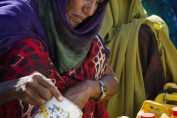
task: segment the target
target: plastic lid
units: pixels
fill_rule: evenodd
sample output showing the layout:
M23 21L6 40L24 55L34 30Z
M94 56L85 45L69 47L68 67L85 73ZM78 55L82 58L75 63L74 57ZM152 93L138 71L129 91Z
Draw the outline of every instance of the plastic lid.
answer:
M151 113L143 113L141 116L141 118L155 118L155 114Z
M177 107L173 107L175 108L172 108L172 112L173 116L177 116Z

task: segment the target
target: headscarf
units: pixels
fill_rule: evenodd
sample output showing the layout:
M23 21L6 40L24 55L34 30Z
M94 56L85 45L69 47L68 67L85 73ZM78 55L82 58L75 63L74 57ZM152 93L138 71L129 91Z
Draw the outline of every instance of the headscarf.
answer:
M14 46L17 41L25 37L30 37L34 38L39 39L43 42L46 48L50 49L50 55L56 67L60 73L66 72L74 68L79 65L84 58L88 52L91 43L91 39L98 33L101 26L105 11L108 0L105 0L101 3L99 5L94 15L88 18L84 21L76 28L72 28L67 19L66 14L67 0L8 0L2 0L0 3L0 44L0 57L4 54ZM42 22L42 26L41 24L40 20ZM48 44L49 41L49 46Z

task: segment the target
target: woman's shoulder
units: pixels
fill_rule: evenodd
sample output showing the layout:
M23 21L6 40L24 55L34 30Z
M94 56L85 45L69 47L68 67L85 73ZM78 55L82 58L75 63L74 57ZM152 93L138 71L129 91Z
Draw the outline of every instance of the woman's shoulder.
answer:
M92 43L94 41L100 44L100 46L104 46L105 45L104 40L104 38L100 35L98 34L93 38Z
M92 43L96 43L105 50L105 53L107 57L109 57L110 51L106 46L105 44L105 40L104 39L101 35L98 34L93 38Z
M0 1L0 17L5 19L6 20L14 20L12 21L19 19L19 20L24 18L28 16L30 16L28 15L35 11L33 6L35 6L28 0L9 0L7 1ZM11 19L12 18L14 19Z

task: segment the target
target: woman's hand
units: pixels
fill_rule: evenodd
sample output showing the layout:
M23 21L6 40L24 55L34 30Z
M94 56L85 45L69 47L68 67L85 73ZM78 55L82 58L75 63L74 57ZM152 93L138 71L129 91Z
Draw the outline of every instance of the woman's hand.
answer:
M65 91L63 95L64 96L68 99L74 103L81 109L83 109L84 106L91 96L93 92L92 93L91 89L92 91L91 86L92 81L90 80L84 80L86 81L82 81L76 84Z
M33 75L23 77L17 80L16 81L15 88L15 92L12 92L15 94L16 98L20 99L25 102L28 103L35 105L43 105L46 101L51 99L53 96L60 101L63 99L61 94L54 85L51 80L51 79L46 78L46 77L39 73L38 73L31 74Z

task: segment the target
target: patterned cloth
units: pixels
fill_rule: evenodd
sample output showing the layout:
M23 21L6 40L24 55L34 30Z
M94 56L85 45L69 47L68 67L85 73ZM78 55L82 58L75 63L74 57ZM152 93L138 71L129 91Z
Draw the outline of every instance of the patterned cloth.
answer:
M49 77L53 80L60 91L64 93L65 89L80 81L88 79L89 80L97 80L101 78L105 73L106 69L106 58L105 49L102 43L97 36L96 38L92 39L91 47L89 52L79 67L64 74L60 75L59 75L50 59L48 54L46 50L44 48L41 42L41 41L34 39L23 39L18 42L13 48L0 59L0 82L11 80L15 78L19 78L33 73L37 71L43 74L47 77ZM0 118L17 118L24 117L26 118L33 117L38 107L32 105L26 104L19 100L13 100L1 106L0 107ZM108 115L104 106L102 103L94 103L89 100L86 104L83 109L83 118L108 118Z

